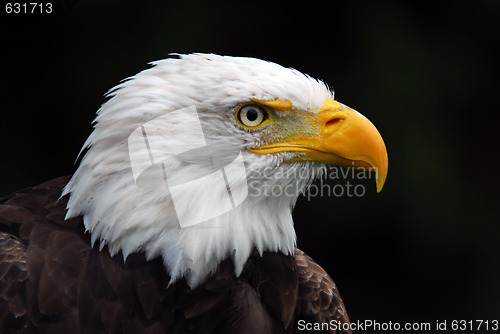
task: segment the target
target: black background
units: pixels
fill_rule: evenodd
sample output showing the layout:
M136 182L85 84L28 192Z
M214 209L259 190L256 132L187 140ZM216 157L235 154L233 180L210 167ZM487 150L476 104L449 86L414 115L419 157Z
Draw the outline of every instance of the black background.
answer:
M6 14L4 4L0 7L1 67L0 195L75 171L76 156L90 131L94 113L105 100L103 94L121 80L149 67L148 62L167 57L169 53L209 52L266 59L322 79L335 89L337 99L365 114L379 129L388 147L390 166L386 186L378 195L373 182L362 182L367 194L361 198L328 196L299 200L294 213L299 246L321 264L338 284L352 321L429 322L459 320L500 320L500 255L498 111L500 1L406 1L302 1L299 5L289 2L207 2L55 0L53 14Z

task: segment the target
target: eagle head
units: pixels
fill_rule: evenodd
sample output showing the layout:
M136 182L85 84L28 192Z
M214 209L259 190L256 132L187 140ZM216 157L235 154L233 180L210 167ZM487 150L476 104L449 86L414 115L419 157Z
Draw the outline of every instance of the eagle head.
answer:
M377 191L381 190L386 178L388 163L384 142L375 127L361 114L334 100L333 92L323 83L297 71L269 62L251 58L221 56L209 54L189 54L154 62L152 67L123 82L108 93L109 100L98 110L94 130L84 145L86 152L77 170L63 192L69 195L67 218L82 215L93 244L108 248L111 255L122 253L124 258L135 252L143 252L148 260L161 256L172 282L184 277L190 286L195 287L208 275L216 270L218 263L227 258L233 261L236 275L240 274L247 259L254 250L262 254L265 250L293 255L296 239L291 212L298 197L314 179L324 172L326 164L372 169L376 172Z

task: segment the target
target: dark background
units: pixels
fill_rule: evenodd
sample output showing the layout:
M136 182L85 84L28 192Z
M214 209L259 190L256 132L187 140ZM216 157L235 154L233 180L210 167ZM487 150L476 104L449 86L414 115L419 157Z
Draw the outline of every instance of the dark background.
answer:
M207 2L55 0L53 14L6 14L2 3L0 18L0 102L1 120L0 143L0 195L75 171L75 158L92 128L90 124L96 111L105 100L103 94L122 79L148 68L147 62L167 57L169 53L209 52L267 59L322 79L335 89L338 100L358 110L371 119L384 137L389 153L390 168L386 186L380 194L375 193L375 183L361 182L368 189L362 198L335 198L331 196L299 201L294 212L299 245L325 268L338 284L352 321L430 322L434 325L437 320L500 320L500 253L498 113L500 1L462 1L372 1L304 1L297 5L288 2Z

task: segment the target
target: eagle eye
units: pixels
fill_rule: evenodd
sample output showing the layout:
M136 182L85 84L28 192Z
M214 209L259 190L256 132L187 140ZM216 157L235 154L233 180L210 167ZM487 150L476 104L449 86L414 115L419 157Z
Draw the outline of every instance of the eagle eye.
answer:
M267 110L260 106L255 104L248 104L242 106L236 111L235 115L238 122L241 125L246 128L256 128L264 123L268 120L269 116Z

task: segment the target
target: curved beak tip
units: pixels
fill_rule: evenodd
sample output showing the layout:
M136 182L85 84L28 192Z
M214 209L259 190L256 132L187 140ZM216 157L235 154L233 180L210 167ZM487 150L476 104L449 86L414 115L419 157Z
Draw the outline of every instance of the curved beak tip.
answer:
M379 169L376 170L376 181L377 193L380 193L382 190L385 184L387 175L387 164L382 172L381 173Z

